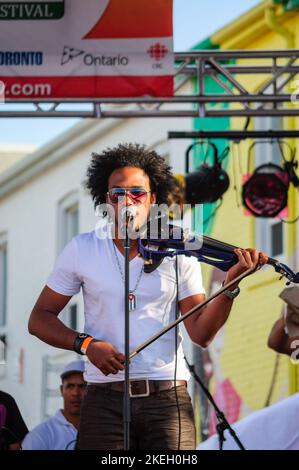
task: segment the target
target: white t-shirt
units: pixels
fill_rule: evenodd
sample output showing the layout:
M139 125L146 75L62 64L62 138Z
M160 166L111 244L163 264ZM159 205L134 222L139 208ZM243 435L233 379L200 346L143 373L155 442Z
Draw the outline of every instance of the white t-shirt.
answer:
M120 352L124 353L124 284L116 261L113 240L108 236L99 238L97 231L93 231L75 236L59 256L54 269L47 281L48 287L61 294L71 296L78 293L82 285L84 301L85 324L84 331L95 338L112 343ZM130 352L175 319L176 291L175 258L167 257L153 273L143 273L135 293L137 301L136 309L130 312ZM143 379L170 380L174 378L175 364L175 327L134 357L130 364L130 378L135 379ZM194 258L178 256L179 300L197 294L204 294L200 263ZM107 382L124 380L124 370L112 375L106 376L87 360L85 376L86 382ZM183 356L181 334L178 335L177 379L188 380L189 376ZM130 261L130 288L134 289L143 265L143 260L138 256ZM124 273L124 257L115 246L120 266Z
M73 425L73 424L66 420L61 410L58 410L55 415L37 426L25 436L22 445L22 450L73 450L75 446L77 437L77 430Z

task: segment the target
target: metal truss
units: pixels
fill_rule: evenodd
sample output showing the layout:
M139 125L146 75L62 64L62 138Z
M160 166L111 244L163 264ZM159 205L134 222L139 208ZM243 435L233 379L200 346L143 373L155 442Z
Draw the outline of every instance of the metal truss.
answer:
M299 50L239 50L226 51L220 50L206 50L197 52L175 53L175 94L171 97L106 98L57 100L42 99L32 102L32 100L10 101L0 107L0 117L63 117L114 118L147 117L239 117L262 116L299 116ZM207 91L207 81L216 83L219 92L213 94ZM254 91L251 86L253 74L260 85Z
M248 139L266 139L273 140L291 138L299 138L299 130L292 130L284 129L282 130L251 131L242 130L238 131L233 130L221 131L214 130L208 131L197 130L199 131L168 131L168 138L170 139L214 139L227 139L232 140L237 142L241 140Z

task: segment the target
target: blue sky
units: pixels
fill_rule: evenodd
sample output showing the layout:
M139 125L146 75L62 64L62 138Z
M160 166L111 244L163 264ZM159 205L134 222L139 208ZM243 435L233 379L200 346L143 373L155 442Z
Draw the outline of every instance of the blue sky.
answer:
M180 52L184 51L200 41L211 35L216 31L246 11L259 3L260 0L174 0L174 50ZM74 119L54 118L37 118L17 119L15 118L5 119L0 118L0 144L33 144L40 146L51 140L60 133L73 125L78 120Z

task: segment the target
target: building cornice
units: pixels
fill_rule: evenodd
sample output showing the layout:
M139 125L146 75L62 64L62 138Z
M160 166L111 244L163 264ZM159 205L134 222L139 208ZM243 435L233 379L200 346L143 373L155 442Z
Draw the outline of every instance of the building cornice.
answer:
M0 176L0 199L7 197L10 193L23 186L29 181L43 172L49 169L69 157L83 147L89 144L114 128L119 125L120 119L99 120L91 119L84 119L70 129L59 136L46 145L42 147L35 152L26 156L20 161L5 171Z
M252 42L271 31L267 24L265 12L268 7L274 8L278 20L283 23L299 13L297 9L286 11L282 4L277 4L270 0L266 0L246 12L214 33L209 37L192 48L192 50L207 48L209 49L220 48L225 50L232 49L237 49L248 48Z

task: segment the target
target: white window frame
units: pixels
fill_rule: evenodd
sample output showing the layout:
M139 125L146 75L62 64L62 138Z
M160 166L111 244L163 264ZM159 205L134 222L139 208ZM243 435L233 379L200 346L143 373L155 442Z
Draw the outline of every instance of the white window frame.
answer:
M67 243L70 241L67 236L66 229L66 213L73 208L77 208L78 212L78 220L79 218L79 191L73 191L69 193L58 202L58 208L57 227L58 229L57 234L57 254L59 254ZM79 219L78 221L78 230L79 228Z

